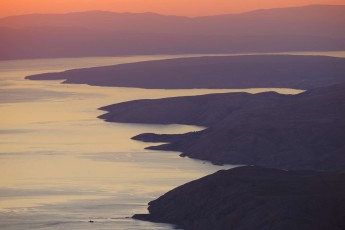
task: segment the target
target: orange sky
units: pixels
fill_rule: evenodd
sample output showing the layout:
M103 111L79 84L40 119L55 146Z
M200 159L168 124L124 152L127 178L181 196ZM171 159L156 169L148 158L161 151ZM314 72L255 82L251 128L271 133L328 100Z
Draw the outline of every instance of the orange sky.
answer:
M149 11L163 14L192 16L209 15L242 12L257 9L304 5L315 4L345 4L345 0L0 0L0 17L12 15L17 15L31 13L56 13L80 11L93 10L104 10L118 12L145 12Z

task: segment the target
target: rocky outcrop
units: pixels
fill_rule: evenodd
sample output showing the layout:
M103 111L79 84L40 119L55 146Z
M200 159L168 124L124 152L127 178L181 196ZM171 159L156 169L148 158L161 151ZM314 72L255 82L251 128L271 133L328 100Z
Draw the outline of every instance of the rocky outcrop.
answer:
M282 230L326 230L338 230L345 229L345 174L321 172L301 171L288 171L247 166L228 170L224 170L178 187L149 203L149 214L134 215L135 219L175 224L186 230L222 230L226 229L233 230L265 230L269 229Z

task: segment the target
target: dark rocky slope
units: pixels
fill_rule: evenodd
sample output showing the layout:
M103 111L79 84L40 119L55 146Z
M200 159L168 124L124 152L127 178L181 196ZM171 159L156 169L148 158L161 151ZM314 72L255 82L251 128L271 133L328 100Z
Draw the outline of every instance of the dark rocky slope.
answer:
M282 230L327 230L345 230L345 174L322 172L300 171L286 171L246 166L228 170L223 170L195 181L186 184L174 189L157 199L149 203L149 214L134 215L136 219L175 224L187 230L222 230L226 229L233 230L265 230L269 229Z
M171 60L150 61L102 67L69 70L64 72L40 74L26 77L27 79L36 80L50 80L65 79L65 83L85 84L101 86L131 87L144 88L177 89L202 88L284 88L307 89L333 84L339 83L345 80L345 58L339 58L320 56L271 55L247 55L243 56L207 57L169 59Z
M273 92L268 92L264 93L255 94L243 93L224 93L195 96L176 97L160 99L148 99L125 102L111 105L99 108L101 110L109 112L98 117L110 122L135 123L174 124L180 124L204 126L210 126L222 120L235 111L247 107L258 108L274 104L278 104L283 100L288 100L295 97L292 95L283 95Z
M296 95L280 95L276 93L263 93L254 95L243 93L234 93L209 95L128 102L103 108L110 112L100 117L112 121L118 122L167 123L177 123L210 126L206 130L182 135L166 135L142 134L133 138L137 140L156 142L171 142L171 143L153 147L152 149L181 151L183 156L205 160L218 164L242 164L287 169L341 170L345 170L345 83L326 87L318 88Z

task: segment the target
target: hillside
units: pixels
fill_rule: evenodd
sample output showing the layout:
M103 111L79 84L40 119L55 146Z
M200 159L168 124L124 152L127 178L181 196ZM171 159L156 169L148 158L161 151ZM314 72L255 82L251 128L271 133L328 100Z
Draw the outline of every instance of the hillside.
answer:
M186 230L204 230L215 229L250 230L254 229L259 230L275 229L284 230L292 229L301 230L339 230L345 228L345 175L333 173L304 171L286 171L247 166L228 170L224 170L178 187L149 203L149 214L138 214L133 217L137 219L158 222L171 223L179 226Z
M340 170L345 170L345 89L345 83L326 87L317 88L297 95L280 95L276 93L264 93L258 94L234 93L173 98L127 102L103 108L100 108L109 112L99 117L108 121L119 122L164 123L176 123L209 126L203 131L180 135L166 135L144 134L133 137L137 140L152 142L171 142L171 143L149 148L151 149L181 151L183 156L210 161L216 164L242 164L287 169Z

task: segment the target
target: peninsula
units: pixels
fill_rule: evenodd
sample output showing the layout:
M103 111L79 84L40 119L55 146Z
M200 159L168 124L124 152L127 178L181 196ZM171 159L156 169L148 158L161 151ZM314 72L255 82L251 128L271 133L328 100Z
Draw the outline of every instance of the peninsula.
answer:
M39 74L26 77L31 80L65 80L64 83L75 84L85 84L97 86L129 87L155 89L176 89L211 88L215 89L272 88L283 88L310 89L342 82L345 78L345 59L332 57L320 56L276 55L245 55L241 56L225 56L182 58L154 61L149 61L111 66L77 69L54 73Z
M126 102L101 108L101 109L109 112L99 117L112 122L149 123L169 124L173 123L205 126L209 127L202 131L178 135L158 135L150 133L138 135L132 139L150 142L168 142L168 144L150 147L148 149L176 151L182 152L182 156L211 161L216 164L236 164L253 165L285 169L332 170L330 171L345 170L345 89L345 83L330 86L317 88L295 95L283 95L271 92L257 94L239 93L212 94L206 95Z

